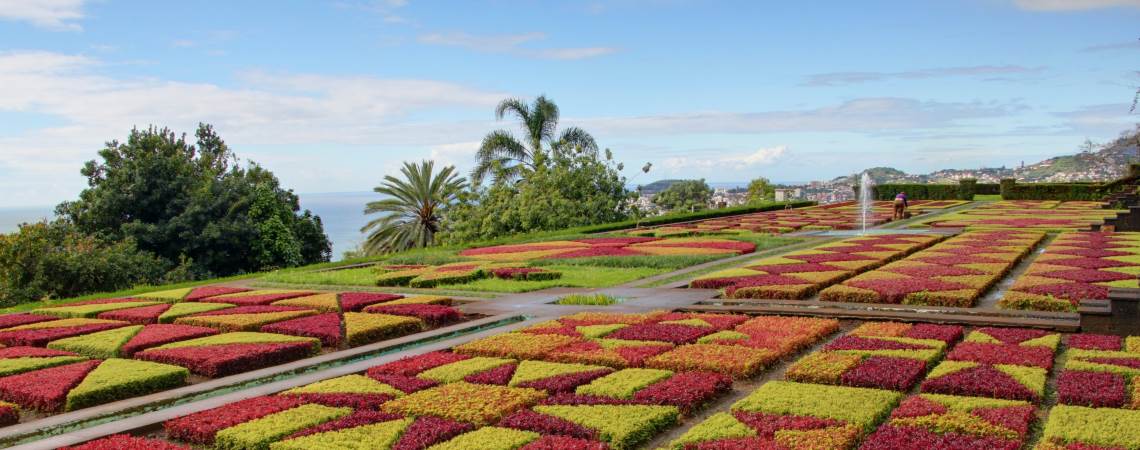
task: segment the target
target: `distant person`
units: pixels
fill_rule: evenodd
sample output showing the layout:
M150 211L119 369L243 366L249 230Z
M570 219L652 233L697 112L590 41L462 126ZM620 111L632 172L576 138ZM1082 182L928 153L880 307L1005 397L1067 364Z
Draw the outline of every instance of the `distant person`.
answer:
M907 197L905 192L901 192L896 195L894 202L894 211L893 220L900 220L905 218L906 210L909 207Z

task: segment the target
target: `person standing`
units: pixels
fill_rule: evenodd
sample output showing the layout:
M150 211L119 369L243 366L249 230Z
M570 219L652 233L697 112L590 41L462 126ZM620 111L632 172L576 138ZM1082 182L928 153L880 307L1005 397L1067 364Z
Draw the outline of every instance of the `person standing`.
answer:
M905 192L901 192L896 195L894 202L894 211L893 220L900 220L905 217L906 209L909 207L907 197Z

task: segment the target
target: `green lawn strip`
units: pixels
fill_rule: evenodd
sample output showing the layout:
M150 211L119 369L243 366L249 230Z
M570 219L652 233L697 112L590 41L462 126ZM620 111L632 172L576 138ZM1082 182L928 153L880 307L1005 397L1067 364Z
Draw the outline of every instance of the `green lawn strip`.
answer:
M530 281L523 281L505 280L497 278L487 278L463 284L451 285L441 285L440 288L467 291L473 291L515 293L534 291L554 287L572 287L593 288L610 287L647 277L668 272L670 269L661 269L630 267L617 270L607 267L581 266L549 266L545 268L559 271L563 273L561 278L552 280Z
M553 287L608 287L670 271L665 268L630 267L616 270L612 267L567 265L553 265L545 268L562 272L562 278L550 280L522 281L487 278L459 284L440 284L436 289L444 291L507 292L512 293L533 291ZM322 286L374 286L376 274L371 267L327 272L293 273L294 274L266 276L264 282ZM424 292L397 288L385 288L384 292Z
M1002 195L1000 194L975 194L973 197L973 201L999 201L1003 200Z

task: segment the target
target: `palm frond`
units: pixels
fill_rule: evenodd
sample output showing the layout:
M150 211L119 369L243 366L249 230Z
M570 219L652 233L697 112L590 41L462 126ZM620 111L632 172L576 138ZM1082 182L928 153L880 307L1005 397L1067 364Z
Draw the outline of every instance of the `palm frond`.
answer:
M386 175L382 183L373 190L386 198L366 204L365 215L382 214L369 222L360 230L369 235L362 248L370 254L378 254L432 245L436 234L440 228L442 210L454 201L458 192L466 186L466 180L456 175L454 166L447 166L436 172L433 161L423 161L418 164L405 162L401 169L402 179Z

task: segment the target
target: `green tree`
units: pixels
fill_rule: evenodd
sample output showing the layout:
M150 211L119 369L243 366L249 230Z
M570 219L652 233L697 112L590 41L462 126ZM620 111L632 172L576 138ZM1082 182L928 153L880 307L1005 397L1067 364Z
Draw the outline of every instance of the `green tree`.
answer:
M577 151L597 152L598 148L594 138L584 130L574 127L567 128L557 134L557 127L560 113L556 104L544 96L538 96L530 106L523 99L506 99L500 102L495 111L496 119L501 120L508 115L514 116L519 121L524 133L521 141L510 132L505 130L497 130L490 133L484 138L477 152L477 163L471 174L472 182L478 186L487 176L491 176L496 180L513 180L523 177L536 169L554 148L573 149Z
M621 165L613 160L612 152L607 149L601 156L597 153L555 150L549 160L538 166L517 183L495 183L487 187L475 186L473 190L462 194L460 203L448 212L444 239L450 243L461 243L519 233L543 230L551 230L624 220L629 218L631 193L626 189L626 180L619 173Z
M748 186L748 201L751 203L758 203L771 200L774 198L774 187L767 178L760 177L751 181Z
M189 262L188 272L197 277L224 275L326 261L331 257L331 247L319 218L307 211L300 213L299 199L292 191L284 189L272 173L252 162L239 167L238 159L212 127L202 124L197 131L194 143L166 128L133 129L125 142L111 141L99 153L101 160L88 161L81 172L87 178L88 186L76 201L63 203L56 208L57 214L74 224L79 232L92 235L106 242L133 240L140 250L152 253L168 263Z
M385 175L384 182L373 190L387 198L368 203L364 211L366 215L379 213L384 215L369 222L361 231L369 234L363 249L370 254L377 254L404 250L415 247L424 247L432 245L441 227L442 216L447 208L455 201L459 192L466 187L466 180L457 176L454 166L445 166L437 174L434 170L434 161L423 161L418 165L406 162L401 170L403 179Z
M656 194L653 198L653 203L667 210L693 211L707 208L713 192L703 178L699 180L684 180L676 182Z
M162 281L171 264L150 253L138 250L133 239L110 241L82 233L72 224L59 220L20 225L18 232L0 235L0 305L6 306L46 298L65 298L96 291L113 291L137 285Z

